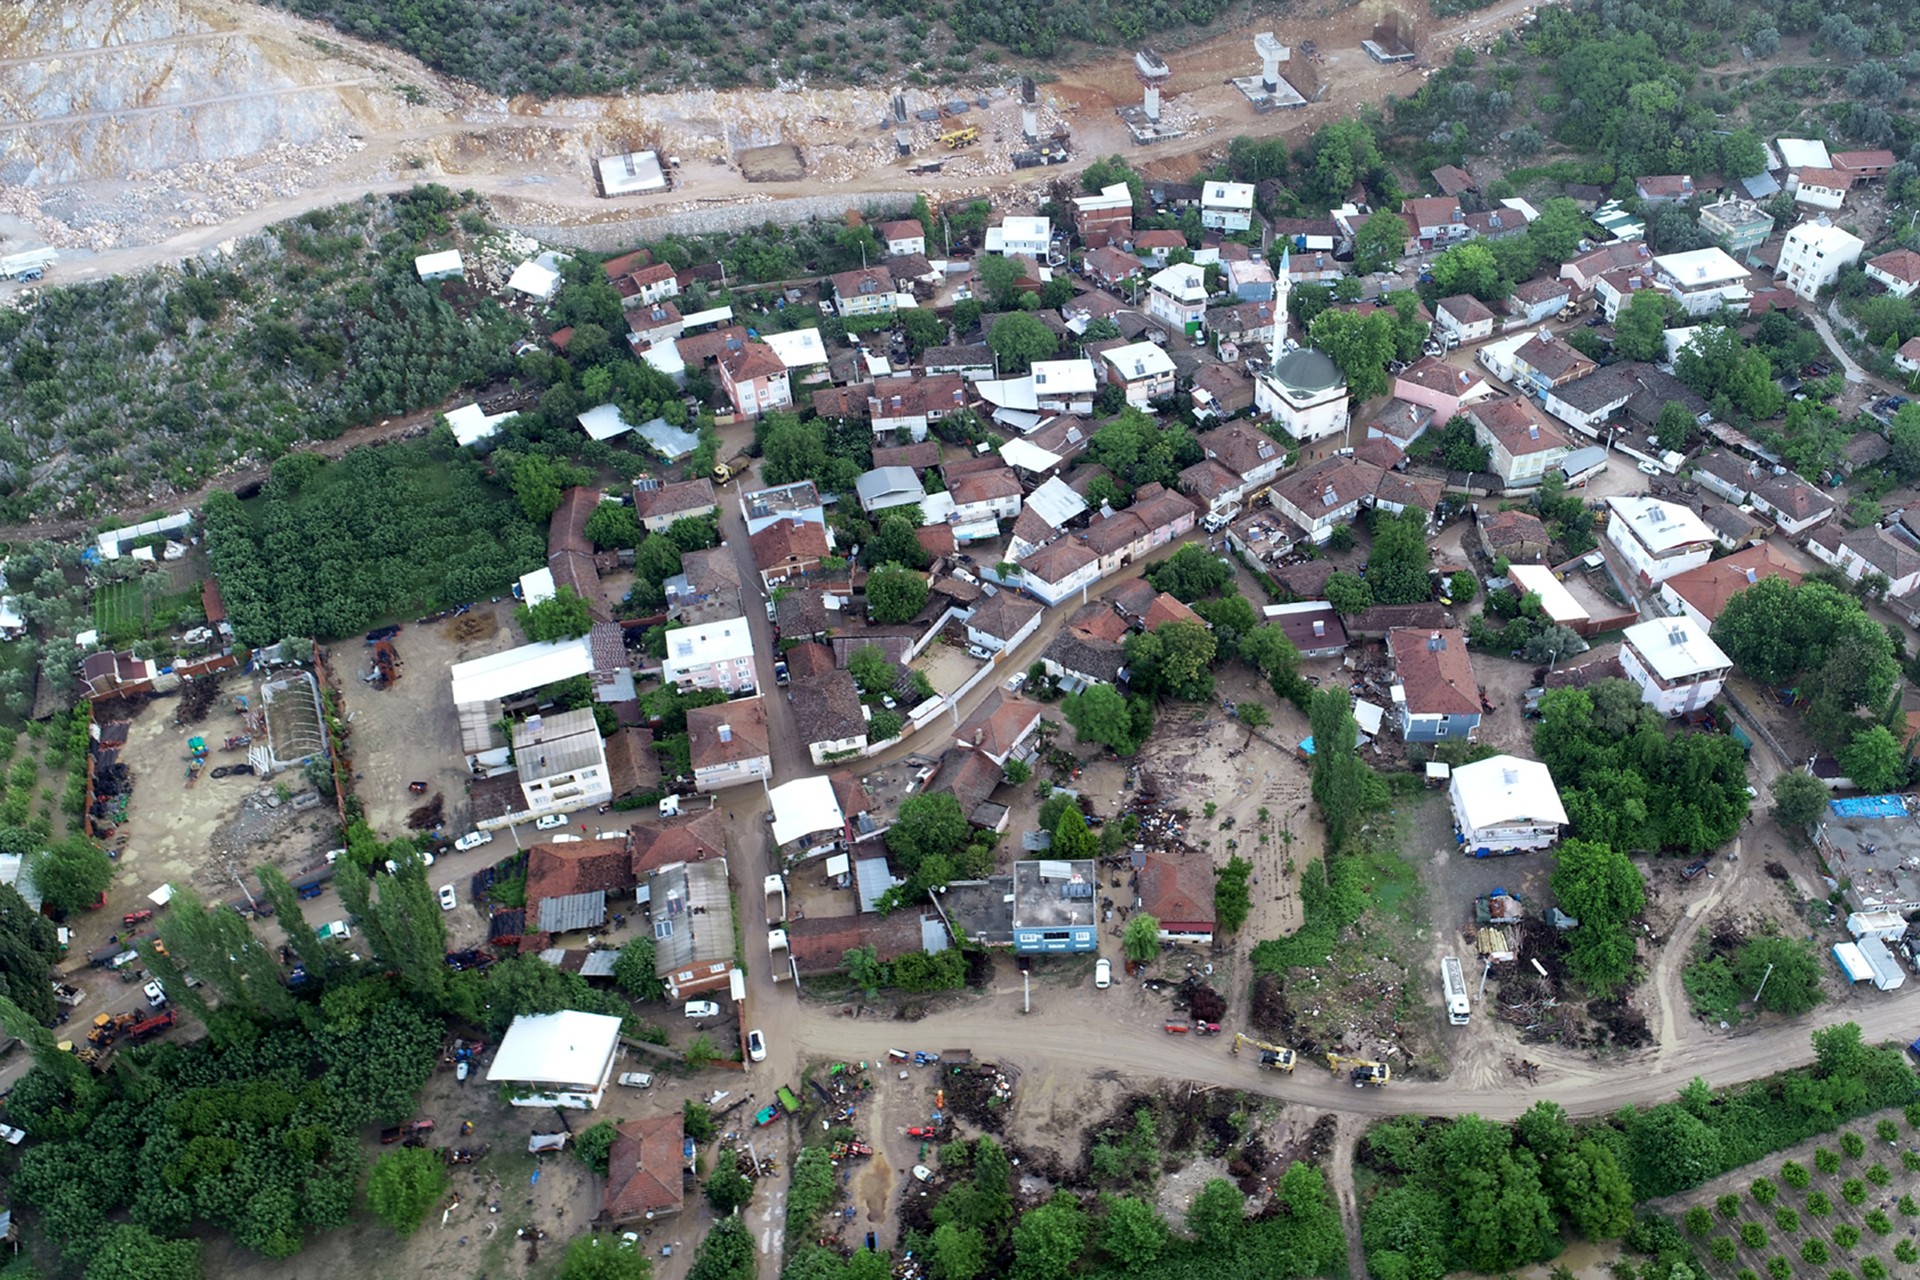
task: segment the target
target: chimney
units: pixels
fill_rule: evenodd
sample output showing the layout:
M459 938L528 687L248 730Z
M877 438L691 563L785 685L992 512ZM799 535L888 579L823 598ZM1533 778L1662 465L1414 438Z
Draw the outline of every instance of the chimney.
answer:
M1326 632L1326 628L1324 620L1314 620L1312 624L1312 631L1314 636L1319 637L1324 636Z
M533 714L528 717L525 723L529 732L537 740L542 731L543 719L540 714Z
M719 741L724 744L730 743L733 739L733 732L729 724L724 723L718 726L717 732Z

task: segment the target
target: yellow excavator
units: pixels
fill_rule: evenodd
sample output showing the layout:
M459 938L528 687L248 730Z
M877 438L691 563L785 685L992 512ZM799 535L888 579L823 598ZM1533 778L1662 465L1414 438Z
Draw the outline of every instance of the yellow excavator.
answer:
M1383 1086L1391 1081L1391 1069L1383 1063L1329 1053L1326 1060L1336 1076L1345 1070L1357 1088L1368 1085Z
M969 145L978 140L981 132L977 126L968 125L940 134L940 141L950 149L959 149Z
M1296 1066L1297 1056L1294 1050L1258 1040L1236 1032L1230 1051L1236 1056L1242 1043L1252 1046L1260 1051L1259 1063L1265 1069L1292 1072Z

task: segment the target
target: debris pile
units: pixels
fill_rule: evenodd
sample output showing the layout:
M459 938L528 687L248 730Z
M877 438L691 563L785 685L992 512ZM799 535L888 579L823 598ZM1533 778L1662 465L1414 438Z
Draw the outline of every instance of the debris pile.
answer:
M1013 1079L994 1063L951 1066L945 1089L948 1113L994 1133L1004 1132L1007 1111L1013 1095Z

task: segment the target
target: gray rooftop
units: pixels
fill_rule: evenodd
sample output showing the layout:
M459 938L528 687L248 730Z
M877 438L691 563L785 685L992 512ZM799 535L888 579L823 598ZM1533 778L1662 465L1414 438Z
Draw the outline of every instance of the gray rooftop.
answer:
M538 929L543 932L562 933L596 927L604 923L607 917L606 894L602 889L568 896L544 898L539 905Z
M1908 814L1893 818L1840 817L1829 807L1818 825L1821 848L1834 872L1845 886L1848 902L1858 910L1896 910L1906 915L1920 909L1920 823Z
M733 925L725 859L716 859L667 866L650 875L647 882L655 934L656 974L665 975L694 963L730 959L733 953Z
M1015 862L1013 922L1016 927L1092 925L1098 915L1096 864L1091 860L1035 860Z
M861 912L874 912L881 897L897 883L885 857L860 858L854 865Z
M514 759L523 782L535 782L571 772L604 761L604 749L593 711L589 708L531 717L515 726L513 737Z

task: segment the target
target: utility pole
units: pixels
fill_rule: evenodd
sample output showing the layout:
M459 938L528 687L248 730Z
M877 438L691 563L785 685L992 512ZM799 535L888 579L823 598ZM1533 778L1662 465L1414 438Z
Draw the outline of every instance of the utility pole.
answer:
M1756 990L1753 1000L1757 1004L1774 967L1773 963L1769 963L1759 986Z
M1023 1014L1030 1014L1031 1010L1030 997L1030 971L1023 971Z

